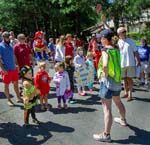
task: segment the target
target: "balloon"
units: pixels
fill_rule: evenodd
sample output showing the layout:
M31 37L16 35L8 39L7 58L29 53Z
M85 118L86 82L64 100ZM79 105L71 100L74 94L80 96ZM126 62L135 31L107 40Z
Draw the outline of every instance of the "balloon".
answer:
M100 13L102 9L102 5L101 4L97 4L96 9L97 14L99 14Z

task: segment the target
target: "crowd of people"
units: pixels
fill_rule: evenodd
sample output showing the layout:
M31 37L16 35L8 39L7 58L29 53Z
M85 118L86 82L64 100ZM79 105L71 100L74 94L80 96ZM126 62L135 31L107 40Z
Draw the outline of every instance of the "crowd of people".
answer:
M48 44L45 39L44 32L40 31L36 31L33 41L28 40L23 33L18 34L16 39L13 31L9 32L5 30L1 35L2 37L0 45L0 59L1 75L4 86L4 91L9 106L14 106L14 102L10 99L9 83L13 83L15 92L17 97L17 103L24 103L24 125L29 126L29 115L31 114L34 123L40 123L35 114L35 107L38 103L36 99L40 98L40 107L42 111L50 109L48 103L48 96L50 89L50 83L53 82L56 87L56 95L58 103L57 109L68 109L69 108L67 101L72 104L76 102L74 98L75 85L79 96L85 96L87 91L86 86L90 92L95 91L94 82L98 82L99 86L99 92L97 96L101 98L104 114L104 130L100 133L92 135L94 139L105 142L111 142L111 135L110 137L112 122L112 111L111 105L113 100L119 110L120 116L115 118L113 120L123 126L127 126L126 115L126 110L120 98L127 98L128 102L133 100L132 92L133 90L133 78L137 77L141 81L141 85L148 85L150 69L150 49L147 45L146 39L142 38L141 41L141 46L137 47L132 39L127 37L127 31L125 27L119 27L117 30L118 37L114 35L113 31L109 29L105 29L97 34L93 34L88 46L87 50L84 48L85 44L77 35L73 36L71 34L61 35L58 39L50 38ZM51 60L54 64L54 68L55 72L53 78L49 73ZM122 86L122 81L123 79L124 91L124 95L120 97L120 94ZM38 70L35 74L34 68L37 63ZM20 90L18 82L20 79L22 83Z

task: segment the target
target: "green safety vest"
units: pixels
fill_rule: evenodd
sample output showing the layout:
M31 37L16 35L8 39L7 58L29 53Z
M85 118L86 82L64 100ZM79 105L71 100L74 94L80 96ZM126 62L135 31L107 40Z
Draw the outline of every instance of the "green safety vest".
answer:
M121 74L121 65L120 56L120 52L116 49L107 49L106 51L108 55L108 76L112 78L112 80L113 78L115 82L121 82L122 75ZM103 58L101 56L101 58L98 65L98 69L97 74L98 72L98 78L101 78L102 77L103 67L103 61L102 63Z
M38 105L39 103L37 99L34 103L28 104L24 104L24 108L26 109L30 109L33 108L33 107Z

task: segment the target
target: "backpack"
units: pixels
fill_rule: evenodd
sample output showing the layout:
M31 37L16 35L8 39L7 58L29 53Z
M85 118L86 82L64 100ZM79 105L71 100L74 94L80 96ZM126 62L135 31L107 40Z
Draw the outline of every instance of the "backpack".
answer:
M108 55L108 76L114 80L116 82L121 82L122 77L121 72L121 67L120 54L119 50L115 49L107 49L106 51ZM103 57L102 59L103 55L100 60L98 65L98 69L97 74L98 74L98 78L101 78L102 77L103 67L103 63L102 61Z

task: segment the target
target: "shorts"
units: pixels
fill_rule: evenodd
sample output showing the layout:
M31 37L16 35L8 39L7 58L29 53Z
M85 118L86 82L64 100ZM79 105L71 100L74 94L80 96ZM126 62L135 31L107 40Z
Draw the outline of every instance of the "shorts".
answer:
M12 82L20 80L19 79L19 74L18 70L10 70L6 72L8 72L8 74L7 75L2 72L2 79L4 84L10 84Z
M150 72L150 65L148 61L144 61L142 62L141 60L141 71L139 72L144 72L146 74Z
M122 68L122 78L129 77L130 78L134 78L136 74L136 67L134 66L128 66L130 67L126 67Z
M100 83L99 97L102 99L112 99L113 96L119 97L120 95L121 90L115 91L111 90L107 88L105 83L103 82Z

